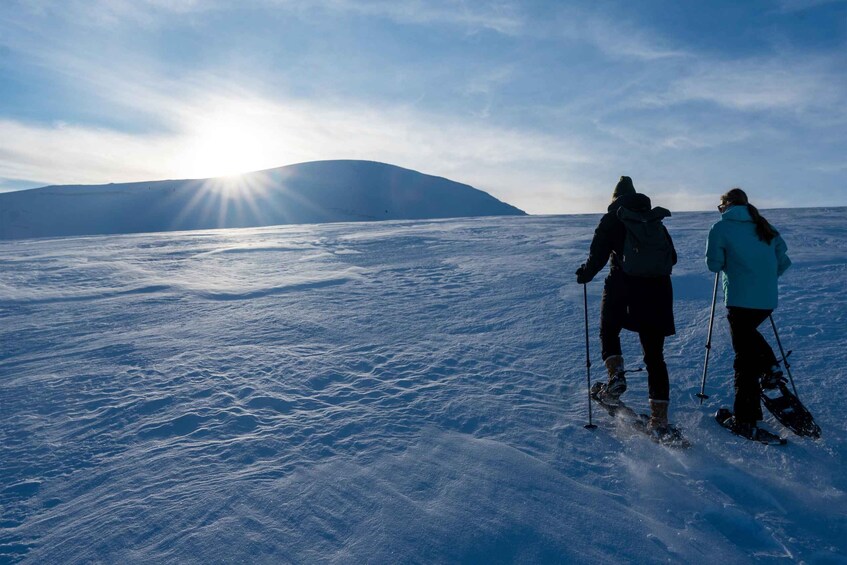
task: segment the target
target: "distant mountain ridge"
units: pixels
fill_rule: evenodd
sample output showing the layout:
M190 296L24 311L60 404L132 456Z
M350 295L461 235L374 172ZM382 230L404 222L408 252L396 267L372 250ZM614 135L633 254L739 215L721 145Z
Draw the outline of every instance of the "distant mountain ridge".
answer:
M63 185L0 194L0 239L176 231L313 223L509 215L526 215L523 211L469 185L384 163L353 160L330 160L309 162L249 173L231 178L138 182L101 185Z

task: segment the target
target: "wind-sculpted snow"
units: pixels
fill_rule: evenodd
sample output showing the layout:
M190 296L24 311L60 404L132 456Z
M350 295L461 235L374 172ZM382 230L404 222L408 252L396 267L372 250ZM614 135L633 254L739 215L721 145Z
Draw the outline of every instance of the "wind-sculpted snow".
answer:
M702 263L704 240L714 214L679 214L667 220L681 259L674 272L678 334L667 341L673 417L694 443L688 452L670 451L615 426L604 413L593 412L597 430L588 431L582 291L571 274L583 259L598 216L509 218L349 224L0 242L0 562L53 563L247 562L252 563L728 562L843 562L847 549L844 398L847 238L843 209L765 212L785 236L794 265L782 280L780 307L775 314L800 395L824 429L819 442L793 437L784 449L750 444L720 429L710 415L731 400L731 348L722 308L718 308L705 405L698 400L713 278ZM601 378L597 331L600 280L590 283L592 378ZM646 379L635 373L625 398L640 411L646 409ZM625 357L637 367L637 339L624 334Z

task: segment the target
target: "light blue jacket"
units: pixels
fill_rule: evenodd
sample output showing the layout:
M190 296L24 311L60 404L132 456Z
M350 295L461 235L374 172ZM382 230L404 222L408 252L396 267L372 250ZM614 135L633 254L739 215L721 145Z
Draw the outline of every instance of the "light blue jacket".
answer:
M777 280L792 264L786 253L787 245L779 234L768 244L758 238L755 229L755 224L746 205L735 205L726 210L722 215L722 219L711 227L708 237L706 256L706 262L710 272L723 272L722 279L725 305L770 310L777 308L778 298Z

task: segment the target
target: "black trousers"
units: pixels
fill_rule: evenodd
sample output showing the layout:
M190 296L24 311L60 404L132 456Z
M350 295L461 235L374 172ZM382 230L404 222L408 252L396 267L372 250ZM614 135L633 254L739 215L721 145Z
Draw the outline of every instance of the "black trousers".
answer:
M760 377L771 367L777 364L777 360L772 349L757 328L773 311L738 307L728 307L728 318L733 348L735 353L734 368L735 374L734 385L735 391L734 414L738 421L753 423L763 418L760 399L761 392Z
M649 399L669 401L669 377L663 354L663 350L665 338L664 334L658 331L643 331L638 334L642 348L644 361L648 375L648 383ZM604 360L610 356L622 354L620 336L627 314L627 306L625 301L618 300L612 293L604 293L601 308L600 335L602 354Z

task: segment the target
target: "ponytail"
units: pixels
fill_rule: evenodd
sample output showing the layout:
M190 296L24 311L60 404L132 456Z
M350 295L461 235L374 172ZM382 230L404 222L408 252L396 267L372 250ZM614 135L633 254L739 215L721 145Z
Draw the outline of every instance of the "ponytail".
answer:
M756 207L748 203L747 207L753 220L756 225L756 233L760 240L768 244L776 237L779 233L765 218L761 216Z
M769 245L772 241L779 233L759 212L757 208L749 203L746 193L739 188L733 188L725 194L720 197L723 204L730 205L746 205L751 217L755 224L756 233L759 239Z

